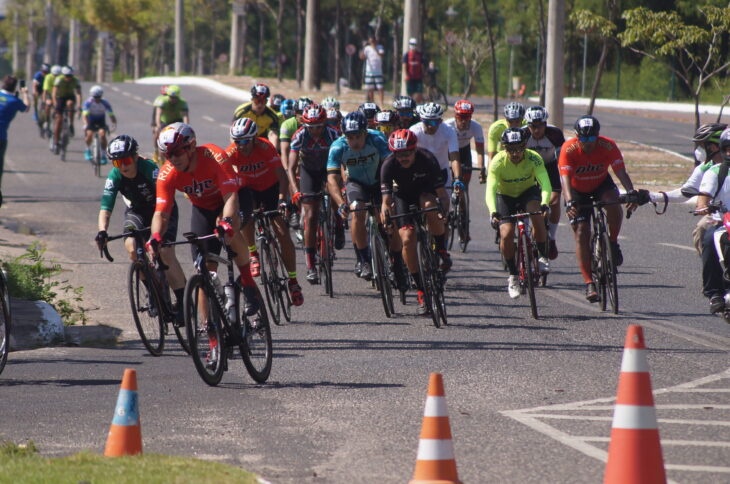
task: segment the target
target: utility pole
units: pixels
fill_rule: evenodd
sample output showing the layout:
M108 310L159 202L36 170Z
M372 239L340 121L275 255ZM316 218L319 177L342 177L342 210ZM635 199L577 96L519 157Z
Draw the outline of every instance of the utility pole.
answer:
M422 31L420 20L421 4L421 0L405 0L404 7L403 40L402 45L404 46L404 50L408 48L410 38L416 38L419 43L418 47L423 51L423 45L421 45ZM401 78L401 94L406 94L406 85L405 72L403 72Z
M46 32L44 59L45 62L54 64L58 64L58 59L56 59L54 48L53 14L53 9L52 0L47 0L45 8Z
M318 34L317 21L319 14L319 0L307 0L306 5L305 51L304 56L304 64L303 87L306 91L311 91L319 87L318 77L319 61Z
M549 0L548 11L547 45L546 64L546 107L553 122L558 128L562 129L564 124L564 41L565 7L565 0Z
M183 34L184 26L184 0L175 0L175 35L174 64L175 74L179 76L184 69L184 38Z
M231 21L231 40L229 52L229 75L235 75L237 71L241 68L242 63L241 54L240 56L241 49L240 47L242 38L241 35L241 29L242 19L245 18L245 10L246 6L245 2L234 1L232 6Z

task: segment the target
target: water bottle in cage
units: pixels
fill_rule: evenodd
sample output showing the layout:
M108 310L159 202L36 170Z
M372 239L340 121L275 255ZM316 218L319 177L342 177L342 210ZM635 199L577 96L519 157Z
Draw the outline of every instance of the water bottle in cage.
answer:
M210 274L213 285L215 287L216 293L223 301L225 297L225 295L224 290L222 286L221 282L218 276L217 272L211 271L210 270Z
M230 321L236 321L235 306L235 291L233 285L228 283L224 286L225 296L226 297L225 308L226 312Z

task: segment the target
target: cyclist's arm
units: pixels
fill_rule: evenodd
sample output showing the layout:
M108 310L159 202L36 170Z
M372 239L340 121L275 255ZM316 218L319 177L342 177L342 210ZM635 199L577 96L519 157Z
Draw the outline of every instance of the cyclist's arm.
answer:
M182 115L183 123L188 124L189 124L189 112L186 110L181 113Z
M111 217L111 211L102 209L99 213L98 218L98 231L107 231L109 226L109 222Z
M158 105L155 109L155 126L159 129L161 128L162 124L161 118L162 114L162 108Z
M288 162L287 173L289 179L290 189L292 195L299 190L298 185L296 182L296 171L298 164L298 151L290 150Z
M460 156L458 151L454 152L449 152L449 158L454 179L461 179L461 169Z
M342 178L339 172L328 171L327 182L328 191L334 202L334 206L338 207L344 203L345 201L342 195L341 186L342 188Z
M619 180L620 180L622 185L626 191L634 190L633 184L628 174L625 169L622 167L618 169L614 168L614 172Z
M495 170L493 170L491 166L488 174L485 192L485 202L488 209L490 215L497 211L497 188L498 176Z
M485 155L485 147L483 142L475 142L475 150L477 154L477 166L480 171L486 170Z

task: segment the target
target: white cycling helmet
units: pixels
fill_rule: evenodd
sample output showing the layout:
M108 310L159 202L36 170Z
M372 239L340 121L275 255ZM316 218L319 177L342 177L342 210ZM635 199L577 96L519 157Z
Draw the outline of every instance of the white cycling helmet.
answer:
M90 88L90 95L95 98L100 98L104 95L103 89L100 85L95 85Z
M60 65L53 65L50 71L53 76L57 76L61 75L62 69Z
M233 141L238 141L246 139L251 139L257 137L258 128L256 123L251 118L239 118L233 122L230 128L230 136Z
M548 114L546 109L541 106L532 106L525 111L524 118L528 124L536 123L546 123L548 118Z
M74 71L72 67L70 66L63 66L61 69L61 74L65 76L72 75L73 75Z
M428 102L417 107L416 110L422 120L436 120L441 119L444 112L444 108L440 104L432 102Z

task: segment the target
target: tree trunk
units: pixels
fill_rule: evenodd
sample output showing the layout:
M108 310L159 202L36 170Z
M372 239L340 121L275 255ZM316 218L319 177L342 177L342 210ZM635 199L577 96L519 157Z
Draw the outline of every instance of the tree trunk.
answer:
M277 59L276 63L277 69L277 78L280 83L283 79L283 54L284 56L283 47L283 19L285 11L284 6L285 0L279 0L276 22L276 31L277 53ZM339 0L338 1L338 9L339 7Z
M498 111L498 92L497 67L496 52L493 34L491 27L491 23L486 0L482 0L486 27L490 45L492 65L492 85L494 97L493 98L493 116L495 121L499 118Z
M303 81L304 89L310 91L318 87L319 83L319 38L318 34L319 0L307 0L306 17L305 45L304 68L304 79Z
M334 74L335 92L338 97L341 93L339 80L341 76L341 64L340 66L341 58L341 49L342 51L340 34L342 23L342 11L341 0L337 0L335 16L335 27L334 46L335 50L334 57Z
M302 52L303 46L302 42L303 26L301 0L296 0L296 8L297 28L296 43L297 47L296 54L296 78L297 84L300 89L302 88L302 74L301 70L302 62Z
M600 57L599 61L596 67L596 72L591 92L591 96L587 112L587 114L592 115L595 104L595 100L597 96L601 78L604 69L609 48L609 40L604 38Z

